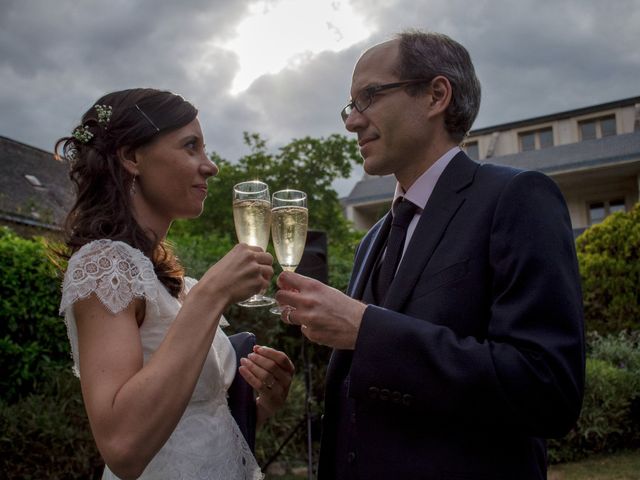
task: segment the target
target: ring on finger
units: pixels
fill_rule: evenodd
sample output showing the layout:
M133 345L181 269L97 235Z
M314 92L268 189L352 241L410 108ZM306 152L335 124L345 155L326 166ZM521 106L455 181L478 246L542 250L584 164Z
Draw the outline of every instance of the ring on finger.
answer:
M285 322L289 324L293 324L291 317L292 312L295 311L295 308L288 306L286 307L285 308Z

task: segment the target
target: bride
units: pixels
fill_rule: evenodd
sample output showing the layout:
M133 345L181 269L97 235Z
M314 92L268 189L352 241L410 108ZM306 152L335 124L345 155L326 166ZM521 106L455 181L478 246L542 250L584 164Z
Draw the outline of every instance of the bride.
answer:
M236 373L235 351L220 327L225 321L221 314L230 305L265 289L273 273L271 255L256 247L239 244L196 281L188 277L164 240L173 219L198 217L207 194L207 179L217 174L218 168L205 154L203 136L195 107L178 95L152 89L132 89L104 95L86 113L72 135L57 141L71 167L70 175L78 194L66 222L66 243L72 253L65 273L60 311L65 316L76 374L80 377L84 401L95 441L106 464L103 478L188 479L259 479L263 476L227 405L226 392ZM284 405L295 369L285 353L259 345L247 358L242 358L239 373L258 393L256 404L258 426Z

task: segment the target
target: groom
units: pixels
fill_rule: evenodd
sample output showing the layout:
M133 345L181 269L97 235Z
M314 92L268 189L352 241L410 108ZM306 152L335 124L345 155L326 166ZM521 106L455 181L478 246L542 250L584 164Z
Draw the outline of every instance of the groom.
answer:
M365 171L372 176L393 174L398 181L391 211L367 233L357 251L348 296L317 281L287 271L279 277L278 301L295 309L283 314L283 321L300 325L304 335L314 342L335 348L327 373L319 479L471 479L538 480L546 478L546 438L562 436L572 427L580 411L584 379L584 355L581 292L570 219L562 196L554 182L540 173L473 162L459 147L480 109L480 86L467 50L445 35L411 31L369 49L360 58L353 73L350 102L341 113L347 130L357 134Z

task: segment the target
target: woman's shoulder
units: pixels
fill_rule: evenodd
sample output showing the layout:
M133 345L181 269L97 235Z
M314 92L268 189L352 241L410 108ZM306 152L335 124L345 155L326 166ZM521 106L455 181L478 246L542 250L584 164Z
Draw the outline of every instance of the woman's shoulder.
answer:
M108 239L104 238L91 241L81 247L71 256L70 261L73 259L85 259L94 256L106 256L128 258L141 260L146 259L150 261L143 253L143 252L123 241Z
M67 273L73 269L82 269L87 271L87 273L103 273L115 269L121 271L128 271L133 269L133 273L137 274L137 270L141 270L144 275L151 274L155 278L154 270L152 261L140 250L122 241L107 239L98 239L85 244L70 257L67 269Z
M139 250L124 242L107 239L98 239L84 245L70 257L63 283L63 297L60 309L61 313L71 304L80 298L84 298L92 293L96 293L100 299L115 313L123 308L134 297L142 297L151 300L156 300L158 293L157 278L151 260Z

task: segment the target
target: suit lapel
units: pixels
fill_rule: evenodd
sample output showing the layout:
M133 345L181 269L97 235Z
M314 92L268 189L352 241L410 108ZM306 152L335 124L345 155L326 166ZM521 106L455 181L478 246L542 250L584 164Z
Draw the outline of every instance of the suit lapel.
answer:
M423 211L406 251L395 278L392 282L383 307L396 311L400 311L418 281L451 220L466 199L462 191L473 181L478 164L469 159L464 153L460 151L451 161L440 177Z
M363 243L363 251L359 256L354 265L354 277L348 290L347 294L353 298L358 299L362 298L363 292L378 256L378 254L385 243L392 221L392 216L389 211L372 229L369 236L370 240L366 246Z
M354 299L361 299L365 288L379 252L385 242L391 225L392 217L390 211L374 226L363 240L356 255L352 277L346 293ZM350 367L353 354L353 350L342 350L334 349L329 362L326 375L326 391L337 391L341 388L340 383L347 375Z

